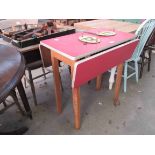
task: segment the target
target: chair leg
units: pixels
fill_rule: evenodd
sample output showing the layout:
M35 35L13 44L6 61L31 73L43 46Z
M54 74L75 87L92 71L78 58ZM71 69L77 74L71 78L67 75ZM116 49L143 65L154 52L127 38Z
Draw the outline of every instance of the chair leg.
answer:
M109 90L111 90L113 86L114 80L116 69L118 67L113 67L111 70L109 81Z
M29 77L30 86L32 91L34 102L35 105L37 105L37 101L36 96L35 89L33 81L32 74L30 69L28 69Z
M142 78L143 71L144 65L144 60L145 58L144 51L141 58L142 59L141 62L142 60L140 70L140 74L139 78Z
M15 103L23 116L24 114L24 112L18 100L15 90L12 90L10 94L10 95L13 99Z
M32 113L28 100L26 95L25 92L22 82L23 81L19 81L16 87L17 89L22 102L25 110L26 111L26 115L31 119L32 119Z
M129 63L125 62L124 69L124 92L128 91L127 90L127 77L128 73L127 75L128 68L128 64Z
M150 48L148 52L149 53L148 64L148 73L150 71L150 67L151 61L152 50Z
M44 78L45 79L46 79L46 75L44 67L41 67L42 69L43 74Z
M136 77L136 81L138 84L138 76L139 78L138 73L139 73L138 70L138 63L139 62L135 61L135 67Z
M62 82L61 73L60 75L60 82L62 91L64 91L63 84L62 86Z

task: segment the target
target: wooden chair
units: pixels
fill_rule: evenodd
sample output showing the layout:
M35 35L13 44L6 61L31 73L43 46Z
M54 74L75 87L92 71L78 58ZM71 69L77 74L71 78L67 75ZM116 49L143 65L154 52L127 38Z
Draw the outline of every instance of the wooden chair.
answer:
M24 83L25 87L27 87L26 84L27 81L30 85L33 97L34 103L36 105L37 105L37 101L35 89L34 82L33 82L34 80L39 78L43 76L44 76L45 80L46 78L46 74L50 73L49 72L45 72L45 68L44 70L42 62L41 60L36 60L38 61L35 61L26 65L26 70L28 73L28 78L25 73L24 79ZM41 68L43 73L38 75L38 76L33 77L32 72L34 70L39 69L37 68Z
M124 76L123 74L124 80L124 92L126 92L127 88L127 79L131 78L131 77L136 75L136 80L138 83L138 61L139 63L141 53L142 53L147 42L147 41L152 33L154 28L155 28L155 20L147 20L147 23L146 20L144 25L143 23L143 28L142 26L139 30L138 28L138 33L136 32L138 38L140 38L140 41L138 45L134 51L134 52L131 58L126 61L124 67ZM111 69L111 73L109 81L109 89L112 89L112 86L114 81L114 77L116 69L116 67L115 67ZM129 68L134 71L129 75L128 74L128 68ZM135 67L131 66L130 63L134 61Z

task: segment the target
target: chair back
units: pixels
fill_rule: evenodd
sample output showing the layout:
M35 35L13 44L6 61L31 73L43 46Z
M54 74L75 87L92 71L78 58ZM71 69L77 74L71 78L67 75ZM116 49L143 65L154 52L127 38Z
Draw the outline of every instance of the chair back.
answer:
M141 24L142 20L143 19L114 19L116 20L124 22L129 22L135 24Z
M139 43L134 51L134 52L131 58L133 60L139 60L140 58L140 56L147 42L153 31L155 27L155 20L149 20L146 22L145 23L141 29L138 33L137 37L141 39L140 40Z
M153 31L150 36L145 46L147 48L151 46L155 45L155 29L154 27Z
M140 33L144 25L149 21L151 20L149 19L147 19L143 21L138 28L135 33L137 35Z

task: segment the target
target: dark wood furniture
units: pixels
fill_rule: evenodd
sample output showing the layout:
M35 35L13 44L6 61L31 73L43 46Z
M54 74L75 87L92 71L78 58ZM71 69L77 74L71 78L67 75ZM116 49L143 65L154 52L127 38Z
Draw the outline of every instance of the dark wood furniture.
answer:
M141 24L137 24L128 22L124 22L115 20L104 19L100 19L98 20L94 20L83 22L75 23L74 26L76 29L85 30L87 30L99 28L105 28L113 30L113 29L124 32L130 32L128 33L135 32L140 25Z
M147 65L147 68L148 72L150 71L151 61L152 50L155 50L155 27L154 29L146 44L144 48L144 50L141 55L140 67L140 71L139 78L142 78L143 70L144 70L144 66Z
M46 74L50 73L51 72L47 72L44 70L44 66L43 66L40 54L39 48L37 49L36 49L32 51L30 51L23 53L24 57L26 61L26 71L28 71L28 77L25 76L25 83L27 80L30 85L32 92L35 106L36 105L39 103L37 103L37 99L35 91L34 80L41 77L42 76L44 76L46 79ZM55 33L54 33L48 36L47 37L53 38L62 36L67 35L74 33L75 33L75 29L65 29L67 30L63 29L65 30ZM39 69L37 68L42 68L43 74L41 74L35 77L33 77L32 71L36 69ZM41 39L45 39L47 38L45 37Z
M32 118L32 113L26 96L25 91L22 84L21 79L23 77L25 70L25 64L24 57L14 48L4 45L0 44L0 103L4 102L5 98L10 95L10 93L14 92L14 95L17 100L16 92L15 94L15 89L16 87L18 91L25 109L27 115L31 118Z
M43 32L43 28L39 27L35 28L34 28L26 30L11 32L6 32L6 34L4 30L4 32L1 36L3 39L4 40L8 42L12 42L13 45L19 48L23 48L28 47L30 46L39 44L41 40L43 40L57 37L73 33L75 32L75 29L73 28L55 28L50 27L44 30L48 31L46 33L45 35Z
M28 73L28 77L26 76L25 80L25 84L27 80L31 88L34 101L34 104L37 105L37 100L36 96L34 83L33 80L38 78L42 76L45 76L48 72L45 73L41 59L39 48L39 45L38 45L40 41L41 40L58 37L65 35L69 35L70 34L75 33L75 29L70 27L66 27L56 30L55 32L48 35L43 36L38 38L30 38L22 41L15 41L13 44L13 41L11 45L17 49L24 57L26 62L26 70ZM32 70L39 69L37 68L42 68L43 72L44 73L36 77L33 77ZM10 38L6 36L3 35L3 41L0 41L5 43L6 44L10 44L6 42L10 42L12 38Z

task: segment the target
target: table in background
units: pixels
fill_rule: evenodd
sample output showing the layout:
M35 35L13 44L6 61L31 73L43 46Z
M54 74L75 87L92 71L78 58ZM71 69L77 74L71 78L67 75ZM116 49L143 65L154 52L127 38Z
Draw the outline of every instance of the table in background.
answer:
M115 20L101 19L99 20L95 20L83 22L75 23L74 26L77 30L78 29L86 30L100 28L105 28L113 30L115 29L116 30L124 32L135 32L139 26L141 24L137 24L128 22L119 21Z
M26 65L37 61L41 60L41 58L39 48L39 43L32 45L30 45L26 47L18 47L14 45L13 44L6 41L1 38L0 39L0 44L2 44L10 46L14 48L21 53L22 53L26 61ZM75 32L74 27L70 26L62 26L58 28L60 28L66 30L64 31L60 31L61 35L67 35L63 33L73 33ZM57 34L56 32L55 35L59 36L58 32ZM68 29L71 32L67 32Z

